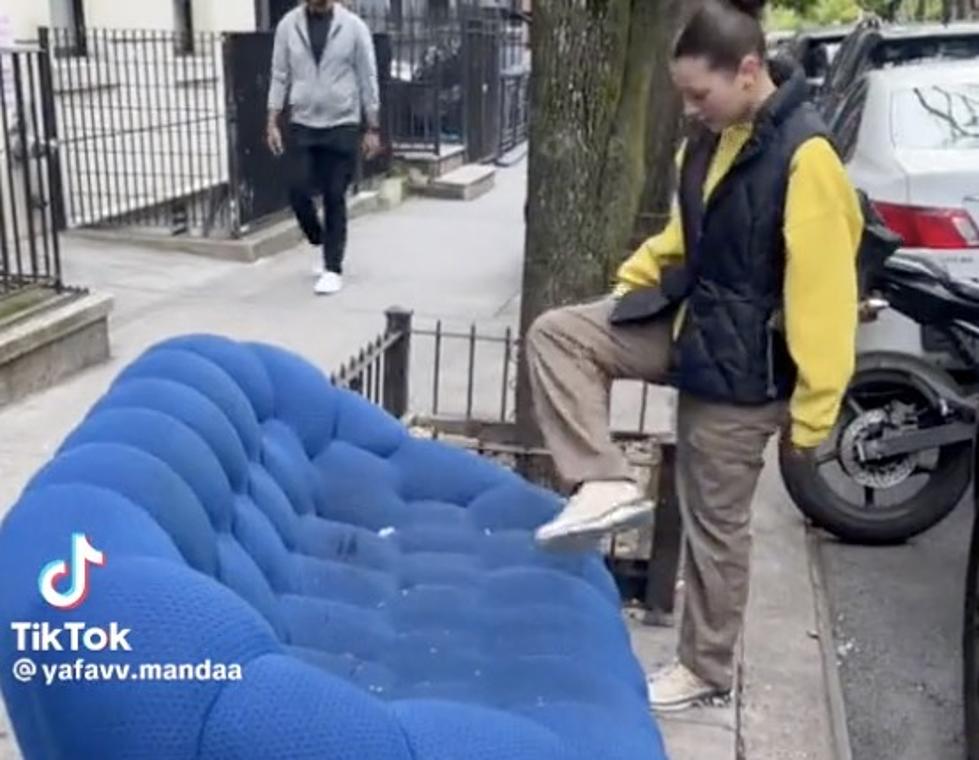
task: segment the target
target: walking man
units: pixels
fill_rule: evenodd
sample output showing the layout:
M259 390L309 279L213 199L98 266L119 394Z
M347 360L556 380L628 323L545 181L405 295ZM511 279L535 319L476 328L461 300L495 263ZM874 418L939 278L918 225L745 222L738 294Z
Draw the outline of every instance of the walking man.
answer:
M365 156L371 158L380 152L378 76L371 34L364 20L334 0L308 0L283 17L276 30L268 102L267 143L275 156L285 155L289 174L290 203L307 241L322 250L317 252L315 292L320 295L336 294L343 288L342 271L347 235L346 193L356 168L358 142ZM287 102L290 110L288 130L284 137L279 118ZM322 194L324 212L322 225L313 202L315 194ZM365 121L367 131L360 137Z

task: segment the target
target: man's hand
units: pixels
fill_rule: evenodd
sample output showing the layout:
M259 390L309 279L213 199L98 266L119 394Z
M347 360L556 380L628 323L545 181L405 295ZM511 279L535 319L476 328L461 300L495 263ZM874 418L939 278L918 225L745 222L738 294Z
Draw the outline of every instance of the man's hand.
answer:
M372 129L367 131L362 140L362 150L366 159L370 160L377 156L381 151L381 143L379 133Z
M270 120L267 126L267 131L266 138L269 149L274 156L278 157L284 154L284 144L282 134L278 124L274 121Z

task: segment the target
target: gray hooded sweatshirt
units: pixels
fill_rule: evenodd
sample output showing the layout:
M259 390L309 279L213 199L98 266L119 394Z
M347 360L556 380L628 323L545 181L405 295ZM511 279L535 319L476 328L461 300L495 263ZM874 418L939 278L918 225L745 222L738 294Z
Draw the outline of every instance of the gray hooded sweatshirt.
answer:
M312 51L305 4L296 8L283 17L276 30L268 102L269 111L282 111L288 94L292 122L313 128L323 128L360 123L363 114L370 125L377 126L380 102L376 64L372 36L366 23L358 16L338 3L333 5L333 20L326 46L318 67Z

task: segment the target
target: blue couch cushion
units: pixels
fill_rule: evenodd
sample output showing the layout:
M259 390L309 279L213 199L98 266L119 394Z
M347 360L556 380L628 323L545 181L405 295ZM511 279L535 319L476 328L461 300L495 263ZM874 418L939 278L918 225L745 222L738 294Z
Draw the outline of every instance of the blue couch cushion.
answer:
M598 554L552 555L535 548L531 531L559 509L558 497L471 453L410 436L402 424L356 395L332 386L318 369L286 350L213 336L185 336L156 345L125 369L46 465L34 476L0 528L1 687L25 758L322 758L368 760L639 760L664 758L659 732L647 709L644 676L630 648L614 583ZM74 609L55 609L43 599L37 584L41 568L68 555L77 532L105 555L105 564L88 569L86 598ZM26 621L62 628L69 622L128 629L129 650L26 651L11 624ZM241 665L241 680L171 680L133 676L142 664ZM13 677L14 662L27 656L40 668L76 667L76 675L46 684L44 671L25 684ZM125 677L78 678L86 666L129 667Z

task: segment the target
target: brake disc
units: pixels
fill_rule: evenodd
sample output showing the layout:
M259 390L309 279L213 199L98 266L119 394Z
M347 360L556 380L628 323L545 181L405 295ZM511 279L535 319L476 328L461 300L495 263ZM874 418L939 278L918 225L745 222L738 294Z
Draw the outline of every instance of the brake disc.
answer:
M914 472L918 463L918 455L913 453L867 462L860 461L858 454L859 445L878 437L881 429L893 427L889 413L882 409L873 409L862 414L851 422L843 432L840 441L840 460L845 471L856 483L866 488L883 489L893 488L907 480Z

